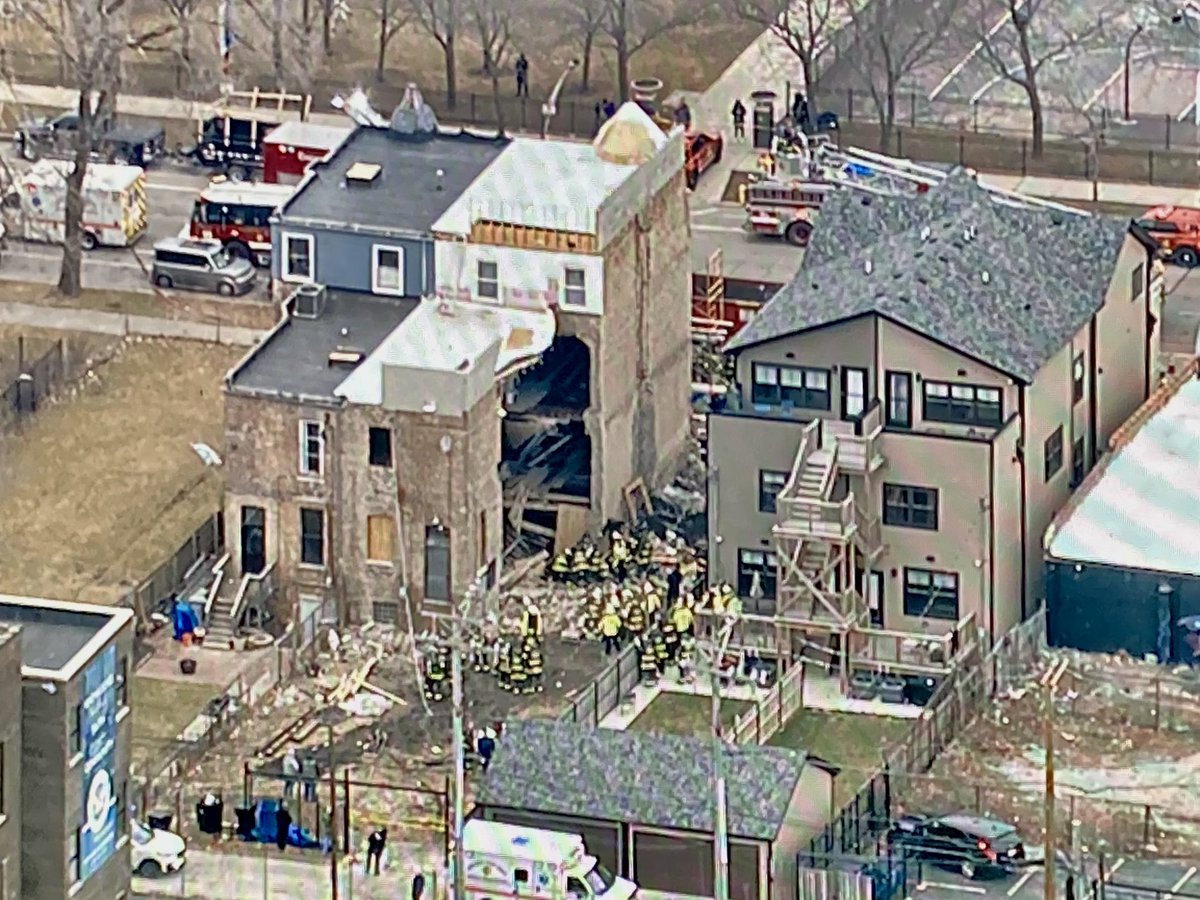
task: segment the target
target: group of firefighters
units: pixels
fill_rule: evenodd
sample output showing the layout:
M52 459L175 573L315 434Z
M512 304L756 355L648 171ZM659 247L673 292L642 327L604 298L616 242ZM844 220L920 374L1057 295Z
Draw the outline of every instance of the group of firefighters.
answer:
M543 691L544 675L544 659L543 650L544 624L540 610L527 598L521 615L520 632L516 635L500 635L498 628L486 628L471 637L468 643L469 664L473 672L495 675L502 689L515 694L533 694ZM447 700L451 664L450 647L443 645L428 648L423 659L424 692L426 699L433 702Z

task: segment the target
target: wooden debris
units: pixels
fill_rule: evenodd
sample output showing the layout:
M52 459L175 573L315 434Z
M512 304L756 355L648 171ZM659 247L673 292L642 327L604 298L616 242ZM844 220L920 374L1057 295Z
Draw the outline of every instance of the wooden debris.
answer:
M386 699L397 705L407 706L408 702L399 696L384 689L371 684L371 683L364 681L362 685L363 689Z

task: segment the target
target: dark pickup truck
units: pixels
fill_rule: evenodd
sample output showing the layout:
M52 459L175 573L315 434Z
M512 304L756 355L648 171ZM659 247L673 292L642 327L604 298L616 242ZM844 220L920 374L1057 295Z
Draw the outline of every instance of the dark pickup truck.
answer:
M111 122L101 124L97 129L98 137L92 149L93 160L119 162L145 167L166 154L166 138L164 129L159 126ZM20 123L14 134L14 142L19 153L25 159L31 161L44 157L61 157L73 152L75 136L79 127L79 115L68 111L55 117L45 117Z

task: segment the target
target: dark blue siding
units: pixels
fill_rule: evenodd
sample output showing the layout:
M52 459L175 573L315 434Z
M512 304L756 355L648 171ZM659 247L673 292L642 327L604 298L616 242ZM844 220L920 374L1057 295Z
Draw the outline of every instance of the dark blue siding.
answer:
M377 244L403 247L405 254L405 296L418 297L434 292L434 246L432 238L425 240L398 239L338 230L293 226L285 223L272 226L272 278L280 278L283 233L312 235L314 239L316 282L333 289L370 293L372 288L372 247Z

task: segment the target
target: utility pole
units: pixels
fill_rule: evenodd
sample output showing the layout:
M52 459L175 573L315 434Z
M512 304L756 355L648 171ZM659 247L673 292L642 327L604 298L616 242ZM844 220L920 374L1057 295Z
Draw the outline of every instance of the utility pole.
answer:
M1057 849L1056 830L1055 763L1054 750L1055 744L1054 699L1056 689L1069 663L1064 659L1047 671L1040 680L1044 695L1044 709L1043 714L1045 765L1044 811L1044 900L1056 900Z
M735 615L727 614L723 620L714 623L710 676L711 680L711 721L714 791L714 890L715 900L729 900L729 846L724 746L721 724L721 665L732 636Z
M326 730L329 752L328 778L330 823L329 824L331 895L332 900L339 900L339 877L338 854L336 835L336 785L334 749L334 734L333 723L326 721Z
M463 847L465 808L465 770L466 760L463 687L462 646L462 619L464 611L455 606L452 610L451 633L452 718L454 766L454 804L453 827L454 852L453 859L453 900L465 900L465 859Z

